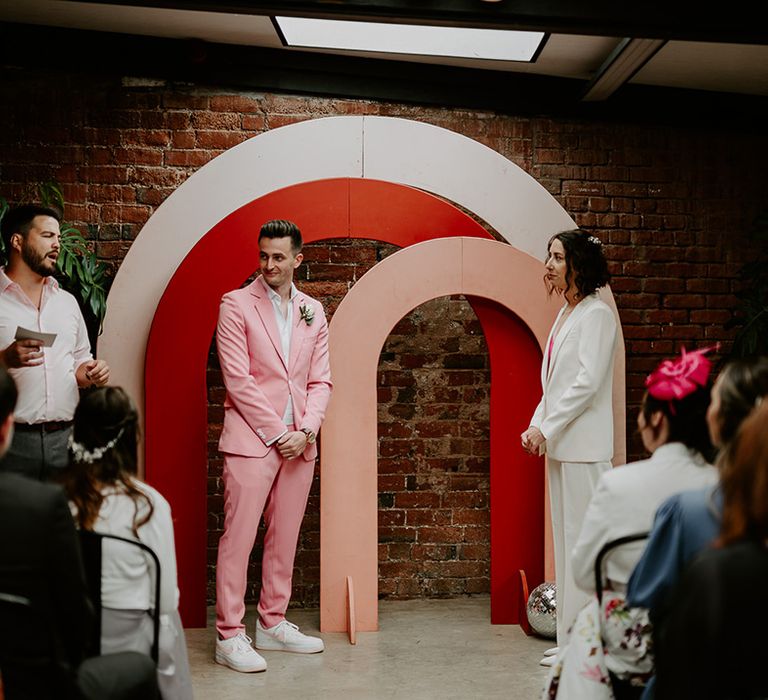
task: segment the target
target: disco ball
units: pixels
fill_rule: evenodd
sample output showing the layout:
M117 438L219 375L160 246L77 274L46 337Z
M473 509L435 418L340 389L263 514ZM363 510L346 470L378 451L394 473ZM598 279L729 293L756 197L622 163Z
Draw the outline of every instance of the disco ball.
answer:
M527 603L526 609L528 621L535 632L539 635L546 638L556 638L556 622L557 600L555 583L545 582L536 587L530 594Z

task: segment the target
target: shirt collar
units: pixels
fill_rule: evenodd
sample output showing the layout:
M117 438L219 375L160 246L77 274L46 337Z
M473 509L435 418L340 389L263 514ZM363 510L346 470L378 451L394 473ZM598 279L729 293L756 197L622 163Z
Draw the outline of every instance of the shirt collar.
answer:
M280 295L273 289L268 285L265 284L269 297L272 301L280 303L281 299ZM298 291L294 284L292 282L289 299L291 302L295 297Z
M11 285L17 285L5 272L6 268L4 266L0 268L0 293L4 293ZM52 276L44 277L44 283L51 291L55 291L59 289L59 282Z
M703 464L707 463L699 452L686 446L680 442L670 442L662 445L657 448L652 455L652 459L657 459L661 458L665 460L673 460L688 457L694 461Z

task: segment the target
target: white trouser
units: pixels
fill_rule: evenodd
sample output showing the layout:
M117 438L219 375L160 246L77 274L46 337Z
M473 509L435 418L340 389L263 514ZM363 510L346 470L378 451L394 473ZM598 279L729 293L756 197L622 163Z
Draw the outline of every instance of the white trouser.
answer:
M573 578L571 562L571 556L578 539L586 511L600 476L612 466L610 462L561 462L547 457L547 468L554 546L556 583L557 591L557 645L563 647L568 641L568 632L579 611L589 601L589 595L577 588Z

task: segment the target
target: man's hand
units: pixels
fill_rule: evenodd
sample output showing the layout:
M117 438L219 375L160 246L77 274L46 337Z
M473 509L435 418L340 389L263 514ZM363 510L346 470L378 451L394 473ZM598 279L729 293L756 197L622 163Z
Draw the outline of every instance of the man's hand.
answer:
M16 368L37 366L43 363L42 341L33 339L24 339L15 341L2 352L2 359L7 368Z
M538 428L531 426L521 434L521 441L523 449L530 454L537 456L541 454L545 438Z
M80 365L76 373L78 383L81 387L94 386L104 386L108 383L110 371L107 363L103 360L91 360Z
M307 438L306 434L300 431L289 431L277 443L277 448L283 458L292 459L301 455L307 446Z

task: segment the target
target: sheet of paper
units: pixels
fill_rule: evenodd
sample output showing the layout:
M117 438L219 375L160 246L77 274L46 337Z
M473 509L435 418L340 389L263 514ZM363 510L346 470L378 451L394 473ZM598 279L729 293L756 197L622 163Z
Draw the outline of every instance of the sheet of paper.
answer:
M19 326L18 325L15 336L15 340L21 340L30 339L42 341L44 347L51 347L53 344L57 336L55 333L44 333L32 330Z

